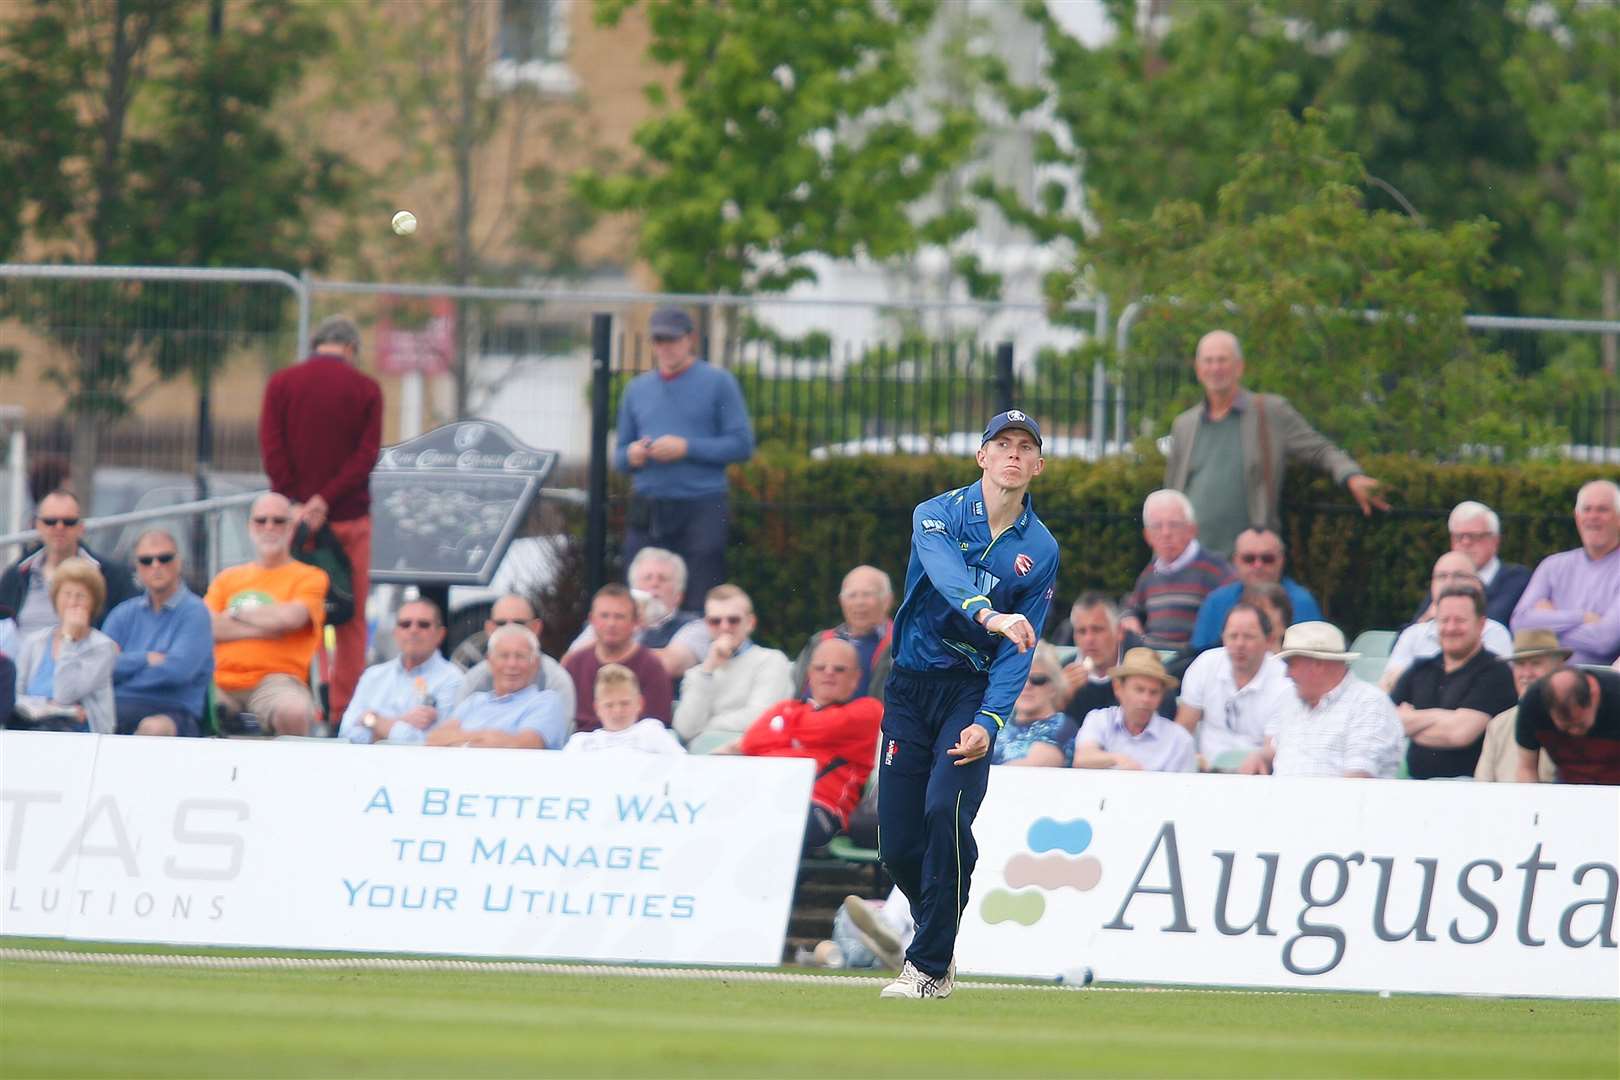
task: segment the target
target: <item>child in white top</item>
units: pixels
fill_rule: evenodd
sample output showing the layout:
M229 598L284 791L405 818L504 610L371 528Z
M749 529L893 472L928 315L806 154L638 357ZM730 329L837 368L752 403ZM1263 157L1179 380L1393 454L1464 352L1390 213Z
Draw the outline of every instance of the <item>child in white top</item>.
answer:
M575 733L564 746L565 751L596 751L624 749L655 753L685 753L684 748L674 734L655 718L642 718L644 703L637 677L629 668L618 664L606 664L598 671L595 682L594 711L601 725L599 730Z

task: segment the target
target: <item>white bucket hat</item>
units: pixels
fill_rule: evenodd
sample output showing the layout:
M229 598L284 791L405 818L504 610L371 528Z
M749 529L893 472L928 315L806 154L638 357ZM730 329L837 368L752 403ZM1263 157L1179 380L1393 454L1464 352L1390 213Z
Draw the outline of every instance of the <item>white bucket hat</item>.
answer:
M1293 624L1287 628L1278 658L1284 660L1296 656L1329 661L1348 663L1359 658L1362 654L1347 651L1344 635L1338 628L1327 622L1311 621Z

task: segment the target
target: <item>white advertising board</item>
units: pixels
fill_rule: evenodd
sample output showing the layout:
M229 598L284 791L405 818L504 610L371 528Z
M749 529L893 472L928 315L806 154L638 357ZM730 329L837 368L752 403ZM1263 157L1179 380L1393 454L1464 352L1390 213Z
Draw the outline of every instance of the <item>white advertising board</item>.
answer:
M1616 947L1616 895L1620 869L1620 788L1604 787L1178 775L996 768L974 830L980 854L956 952L963 971L1049 978L1074 965L1091 965L1103 981L1620 998L1620 951Z
M150 739L7 732L0 736L0 933L130 941L670 962L776 964L781 955L814 771L808 759L749 759L618 753L570 755L529 751L368 747L280 741Z

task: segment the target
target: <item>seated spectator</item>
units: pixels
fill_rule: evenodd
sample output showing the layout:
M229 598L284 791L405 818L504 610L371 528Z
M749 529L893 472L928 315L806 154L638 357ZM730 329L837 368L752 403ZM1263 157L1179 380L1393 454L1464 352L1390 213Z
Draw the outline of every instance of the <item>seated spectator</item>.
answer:
M575 729L581 731L595 730L599 725L594 706L594 689L596 676L601 667L609 663L618 663L636 674L645 702L644 713L669 726L673 716L673 688L665 668L651 650L633 639L639 617L636 603L628 587L612 582L598 589L593 598L588 618L593 634L592 644L564 656L563 667L573 682L575 694Z
M806 851L820 848L845 830L874 767L884 706L873 697L854 697L860 671L859 655L852 643L836 638L817 643L810 667L810 697L806 700L781 700L767 707L737 740L719 749L715 753L776 757L809 757L816 761L816 774L803 846ZM712 594L727 586L716 586Z
M1012 720L996 735L990 761L995 765L1070 767L1072 763L1076 726L1061 710L1058 704L1063 684L1062 673L1055 647L1045 642L1037 644L1027 679L1015 702Z
M399 653L392 659L365 669L340 722L339 737L358 744L381 742L420 743L424 735L457 700L456 693L464 678L461 669L438 651L447 633L437 604L426 599L407 600L397 611L392 634Z
M199 736L214 664L211 616L206 604L184 585L182 559L174 536L163 529L143 532L134 545L136 576L145 593L122 602L106 618L103 631L121 648L113 673L118 733L151 736Z
M1068 696L1064 710L1076 728L1091 711L1116 705L1117 701L1109 670L1121 663L1126 652L1141 645L1141 637L1122 628L1119 608L1108 596L1099 592L1085 592L1074 602L1070 619L1078 657L1063 668L1064 688Z
M644 547L637 552L628 569L626 579L638 601L640 622L634 639L652 651L663 665L673 685L707 654L711 638L699 612L680 609L687 582L687 569L684 559L674 552L658 547ZM570 654L594 642L594 631L588 624L567 650Z
M685 749L670 729L657 719L643 716L644 702L638 681L633 671L619 664L607 664L597 672L593 697L599 726L596 731L576 732L563 748L571 752L614 750L628 750L655 753L684 753Z
M1532 685L1520 702L1516 733L1519 755L1518 781L1536 782L1539 750L1545 749L1555 765L1561 783L1620 785L1620 674L1564 666Z
M1190 644L1199 608L1212 591L1237 579L1232 568L1221 555L1202 549L1197 539L1197 527L1191 502L1181 492L1163 488L1148 495L1143 508L1144 536L1154 555L1153 561L1142 571L1124 605L1123 628L1140 635L1149 647L1161 650L1180 650Z
M808 690L808 667L815 643L832 636L847 640L856 646L862 665L861 677L855 696L873 696L880 700L892 659L890 650L893 624L890 616L893 603L892 583L888 575L875 567L863 565L850 570L844 577L839 596L843 622L838 626L816 632L800 651L792 671L795 692L802 696Z
M490 616L485 620L482 646L487 647L488 638L500 626L514 624L525 626L539 639L543 632L543 623L530 600L518 594L510 593L497 599L491 609ZM572 680L559 662L542 652L541 663L535 682L537 689L556 691L564 704L565 711L571 718L576 712L576 694ZM486 691L492 688L493 680L487 661L481 656L470 667L455 694L454 701L458 703L477 691Z
M710 589L705 599L705 623L714 640L702 664L688 670L683 678L680 697L674 711L674 729L687 744L706 731L743 733L766 706L794 695L791 664L783 652L756 644L750 636L758 623L749 596L735 585L723 584Z
M1273 625L1267 614L1255 605L1240 601L1228 611L1220 645L1197 656L1185 673L1175 721L1195 737L1201 771L1235 771L1250 754L1262 747L1267 726L1292 704L1294 693L1283 662L1267 651Z
M1451 551L1467 554L1486 593L1487 617L1505 626L1511 622L1514 609L1531 577L1530 569L1519 564L1501 562L1498 556L1500 544L1500 523L1498 515L1485 504L1466 500L1453 509L1448 520ZM1414 622L1427 619L1432 597L1427 595L1414 616Z
M255 561L226 569L215 578L203 600L211 612L215 654L216 702L223 714L222 727L231 731L241 713L252 713L265 733L307 735L316 718L316 704L309 685L310 666L320 644L328 579L323 571L291 558L290 547L295 526L291 505L285 497L271 492L257 498L251 508L248 533L256 552Z
M1274 655L1281 650L1283 637L1287 627L1296 621L1289 594L1279 584L1256 584L1246 586L1240 595L1240 602L1254 606L1265 615L1269 626L1266 636L1266 651Z
M1433 602L1444 590L1456 586L1466 586L1482 590L1470 557L1460 552L1448 552L1439 558L1433 568L1430 586L1431 603L1420 620L1409 625L1398 635L1379 681L1380 687L1389 693L1402 673L1418 660L1438 655L1441 649ZM1508 628L1487 618L1483 638L1484 647L1499 658L1513 651Z
M915 922L911 915L909 902L898 887L893 887L886 900L870 901L854 895L846 896L834 918L831 943L838 945L847 968L872 968L881 967L897 971L903 964L905 952L915 935Z
M22 639L58 624L58 617L48 594L49 578L63 561L76 557L85 559L99 571L105 584L106 607L102 614L135 594L135 588L127 569L103 558L81 543L86 528L77 495L59 489L51 491L39 500L33 524L41 538L42 546L24 555L0 574L0 605L9 609L15 621L19 647Z
M1620 657L1620 485L1604 479L1587 483L1579 491L1574 515L1582 546L1548 556L1538 565L1516 607L1512 623L1514 629L1547 629L1556 632L1561 643L1572 650L1572 662L1607 666Z
M1196 771L1194 740L1188 732L1157 712L1167 689L1176 686L1177 680L1167 674L1156 652L1146 647L1129 650L1122 663L1110 670L1120 704L1094 711L1085 718L1076 737L1072 761L1075 768L1113 768L1149 771L1180 772Z
M1285 663L1297 699L1267 726L1265 742L1239 769L1241 773L1292 776L1394 777L1397 772L1402 739L1401 722L1388 695L1353 675L1348 666L1361 654L1347 652L1342 632L1326 622L1298 623L1285 631L1284 648L1278 655Z
M1507 658L1512 668L1516 693L1521 699L1531 686L1563 665L1570 655L1570 650L1561 647L1554 632L1542 630L1518 631L1514 636L1514 652ZM1514 706L1497 714L1487 725L1484 743L1474 777L1478 782L1518 782L1518 748L1515 736L1519 704L1515 702ZM1538 777L1541 783L1557 781L1557 771L1544 747L1539 753Z
M1418 660L1400 676L1391 694L1408 740L1407 762L1409 775L1415 779L1473 777L1489 719L1517 702L1512 672L1503 661L1483 647L1482 637L1486 620L1484 594L1476 588L1455 586L1443 590L1432 606L1441 648L1440 655Z
M533 683L542 657L538 638L524 626L511 624L497 628L490 637L487 656L494 681L490 691L478 691L449 710L450 715L432 725L424 734L410 724L396 725L390 733L399 732L405 740L425 742L428 746L463 746L497 748L561 750L568 736L568 717L556 692L538 689Z
M1191 644L1193 650L1200 652L1220 644L1226 615L1239 600L1240 595L1245 588L1261 584L1277 585L1286 591L1296 621L1321 621L1321 611L1313 595L1290 577L1284 576L1285 550L1281 538L1274 532L1262 526L1251 526L1239 534L1235 541L1232 563L1239 579L1219 587L1208 595L1199 609ZM1285 627L1276 629L1279 636Z
M16 708L42 714L65 709L72 713L68 728L106 735L116 731L116 711L113 687L113 669L119 651L115 642L93 626L106 595L106 585L97 566L86 558L71 557L57 564L50 577L49 600L56 614L56 623L26 636L15 668Z

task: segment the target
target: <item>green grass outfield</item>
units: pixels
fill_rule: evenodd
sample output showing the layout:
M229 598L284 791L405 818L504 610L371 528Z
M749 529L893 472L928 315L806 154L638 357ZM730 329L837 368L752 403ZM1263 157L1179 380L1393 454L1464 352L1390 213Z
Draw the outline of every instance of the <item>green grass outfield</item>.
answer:
M340 968L239 970L22 960L0 949L0 1076L730 1076L943 1077L1049 1075L1348 1076L1605 1076L1620 1075L1620 1005L1608 1002L1298 993L964 988L946 1002L882 1002L868 980L762 981L743 978L657 978L518 971L357 970ZM15 942L11 945L83 951L60 942Z

